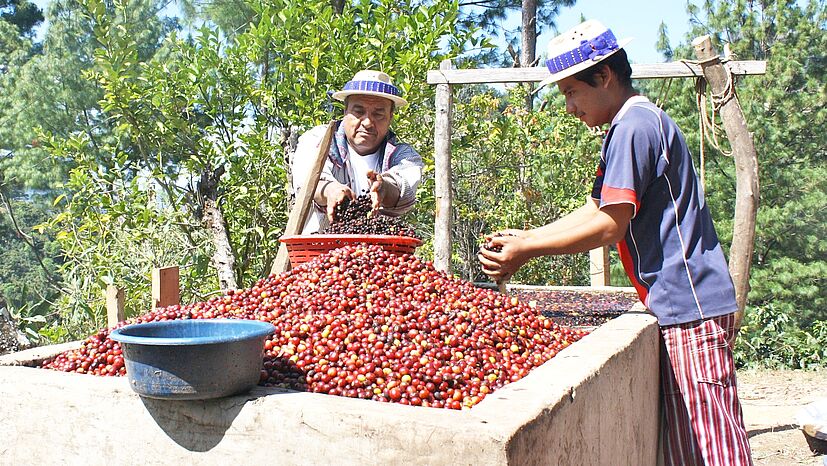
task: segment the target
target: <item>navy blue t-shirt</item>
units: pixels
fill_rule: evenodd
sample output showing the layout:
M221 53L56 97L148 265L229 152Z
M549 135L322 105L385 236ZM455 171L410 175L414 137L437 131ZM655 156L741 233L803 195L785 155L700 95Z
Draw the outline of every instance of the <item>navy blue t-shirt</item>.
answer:
M603 143L601 158L591 196L599 202L599 207L625 202L634 205L635 211L623 240L617 245L623 265L642 302L657 316L660 325L673 325L731 313L737 309L733 284L683 135L672 119L644 97L636 96L629 99L615 117Z

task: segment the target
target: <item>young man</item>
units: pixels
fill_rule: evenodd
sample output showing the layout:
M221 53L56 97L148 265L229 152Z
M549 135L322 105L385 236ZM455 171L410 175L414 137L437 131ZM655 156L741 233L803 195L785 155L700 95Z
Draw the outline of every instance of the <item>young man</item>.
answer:
M334 208L347 198L352 199L365 193L371 196L374 210L384 215L398 216L408 212L414 206L416 190L420 182L423 163L420 156L410 145L399 142L390 127L396 109L407 104L386 73L368 70L358 72L341 90L333 94L333 98L345 102L344 118L336 123L336 130L314 197L314 206L303 229L304 234L316 232L327 226L332 219ZM297 192L301 189L328 126L322 124L303 134L299 139L293 165L293 184Z
M663 437L666 465L750 465L752 460L737 393L731 344L734 337L734 313L737 307L731 278L683 136L672 119L632 88L630 65L623 47L628 41L618 42L611 31L596 21L587 21L553 39L549 45L547 65L552 75L541 84L556 83L566 100L566 110L591 127L610 124L604 143L592 191L593 202L548 225L531 230L506 230L506 235L489 237L490 245L503 247L499 253L483 248L478 256L484 271L496 281L507 279L529 259L545 255L578 253L616 242L622 262L643 303L657 316L662 335L661 374L664 416Z

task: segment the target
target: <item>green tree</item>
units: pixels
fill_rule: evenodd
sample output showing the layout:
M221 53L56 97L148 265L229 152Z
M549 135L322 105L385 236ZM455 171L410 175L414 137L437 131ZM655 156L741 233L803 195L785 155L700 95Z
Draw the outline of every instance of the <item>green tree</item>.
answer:
M662 54L666 62L672 61L674 56L674 52L671 46L668 35L668 29L665 22L661 22L658 28L658 39L655 45L656 50Z
M59 265L59 245L50 237L32 231L32 226L40 222L53 212L51 202L41 196L25 199L11 199L0 191L0 254L4 258L0 267L0 308L8 308L16 318L20 320L30 339L34 341L39 340L36 330L44 324L53 309L52 304L59 294L59 277L56 272Z
M29 38L33 37L35 27L41 23L44 19L42 11L33 3L23 0L0 0L0 20L4 21L12 25L16 26L20 35Z
M102 117L113 130L112 137L95 148L93 135L81 133L48 141L54 157L74 161L67 188L71 194L61 200L64 211L52 222L67 258L66 272L77 292L62 303L66 313L76 317L74 331L102 323L102 287L109 282L129 285L127 307L134 313L145 311L149 267L164 259L185 265L183 299L200 298L220 288L242 286L268 273L287 216L286 163L279 135L295 127L304 129L331 119L326 92L340 87L357 69L370 68L388 70L413 104L403 111L396 131L409 140L425 141L429 132L419 122L431 115L432 89L420 79L450 51L461 49L466 36L452 34L457 16L457 4L445 1L411 8L392 2L358 2L337 14L326 0L297 4L280 0L256 7L258 22L226 41L218 30L206 27L185 41L173 35L164 43L163 52L143 59L133 33L115 23L125 5L117 3L113 12L96 0L84 2L99 47L95 52L95 72L88 75L103 88ZM165 255L157 253L171 242L181 242ZM95 150L111 155L100 159ZM147 251L136 258L135 250Z
M523 0L469 0L459 2L462 13L462 26L471 29L480 28L488 37L501 39L505 42L507 49L486 47L475 57L479 62L494 66L509 67L519 61L521 66L531 66L536 54L536 38L544 32L543 27L556 29L556 20L561 8L573 6L577 0L532 0L527 2ZM502 27L509 15L518 11L522 14L519 26L512 30Z
M6 308L28 328L34 328L45 320L44 314L50 310L50 303L58 293L55 258L56 249L47 236L31 232L31 226L45 219L50 209L50 202L39 194L26 191L26 178L13 168L20 157L20 150L26 151L25 138L9 138L9 128L0 129L0 256L4 259L0 269L0 308ZM7 98L19 71L38 53L38 47L32 41L34 29L43 19L42 13L33 3L13 1L0 1L0 97L0 126L9 105ZM32 329L28 336L37 336Z
M13 64L0 68L0 152L0 192L7 200L0 209L9 228L3 229L12 241L3 243L11 248L15 240L29 249L27 254L17 254L10 248L3 253L16 254L18 267L44 273L49 279L50 289L43 288L44 282L30 279L26 274L8 275L5 290L27 290L28 299L7 296L7 301L26 309L20 302L27 302L38 308L46 296L49 305L58 298L57 289L62 297L72 294L72 281L64 281L66 269L61 277L55 268L64 261L59 247L53 247L54 235L37 226L54 214L52 203L66 194L64 184L76 162L69 157L52 157L43 146L43 132L55 138L69 138L83 134L89 139L88 154L98 160L105 160L110 156L100 150L103 143L111 137L111 128L102 116L99 101L104 95L94 82L88 80L83 73L93 66L93 53L98 44L90 32L90 24L80 13L80 5L73 0L51 1L47 14L49 25L42 43L33 44L29 38L32 34L24 30L16 41L22 45L12 54ZM175 27L174 22L156 19L161 3L132 2L127 14L120 15L118 22L124 26L132 23L131 33L143 44L139 54L145 56L157 48L158 36ZM48 333L58 328L53 326L42 330ZM4 30L4 21L0 21L0 30ZM31 260L31 264L23 265L23 260ZM60 303L49 311L60 309Z
M477 254L484 234L507 228L534 228L548 223L580 207L586 200L600 147L600 138L584 130L580 122L565 113L564 106L555 104L548 111L532 112L524 109L525 90L524 86L514 86L503 95L482 86L459 87L455 100L452 134L452 168L454 195L454 216L452 268L462 278L473 281L488 281L478 265ZM582 254L538 259L529 262L512 278L515 283L546 285L588 285L588 255ZM417 209L432 209L429 199L421 199ZM433 218L419 220L420 225L433 226ZM431 178L422 192L433 192Z

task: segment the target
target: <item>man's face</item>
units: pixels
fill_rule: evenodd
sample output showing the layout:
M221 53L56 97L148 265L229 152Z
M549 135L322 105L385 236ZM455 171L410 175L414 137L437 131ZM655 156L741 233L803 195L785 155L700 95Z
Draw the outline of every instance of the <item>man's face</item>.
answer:
M368 95L353 95L348 97L343 122L345 133L349 143L360 155L370 154L376 151L388 132L393 116L393 103L389 99Z
M558 88L565 98L567 112L575 116L590 127L600 126L611 121L610 116L610 111L607 98L606 80L600 75L596 76L597 86L592 88L588 83L575 79L572 75L557 82Z

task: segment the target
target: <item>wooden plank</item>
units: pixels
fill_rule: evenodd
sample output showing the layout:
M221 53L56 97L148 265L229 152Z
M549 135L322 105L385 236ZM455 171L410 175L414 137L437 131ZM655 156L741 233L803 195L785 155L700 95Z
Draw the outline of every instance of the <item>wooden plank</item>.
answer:
M736 172L736 193L732 244L730 248L729 271L734 284L738 308L735 319L736 332L740 329L749 290L750 268L754 250L754 240L759 194L758 160L751 134L737 96L734 92L732 80L714 50L709 36L700 36L693 41L696 55L703 66L704 76L711 89L713 97L713 105L720 105L719 111L724 128L732 149Z
M125 299L124 290L113 285L108 285L105 292L107 316L107 326L111 328L121 321L125 320L124 303Z
M497 83L539 82L548 77L549 73L545 67L533 67L534 68L470 69L457 70L449 69L432 70L427 72L427 84L474 84ZM632 64L632 79L681 78L704 76L700 65L686 62L678 61L674 62L650 64ZM760 75L766 73L766 61L728 61L725 66L738 76L749 75Z
M179 269L176 265L162 268L153 268L152 273L152 308L153 312L157 308L173 305L180 304Z
M301 233L308 215L323 167L329 151L335 128L334 122L331 121L323 138L311 169L307 176L294 206L289 215L285 228L284 235L295 235ZM281 243L275 260L270 272L277 275L290 269L289 255L285 244Z
M452 186L451 151L452 90L450 84L438 84L436 90L435 105L436 111L434 135L435 153L435 204L434 263L435 269L451 273L452 239ZM453 68L450 60L444 60L440 65L440 70L447 72Z

